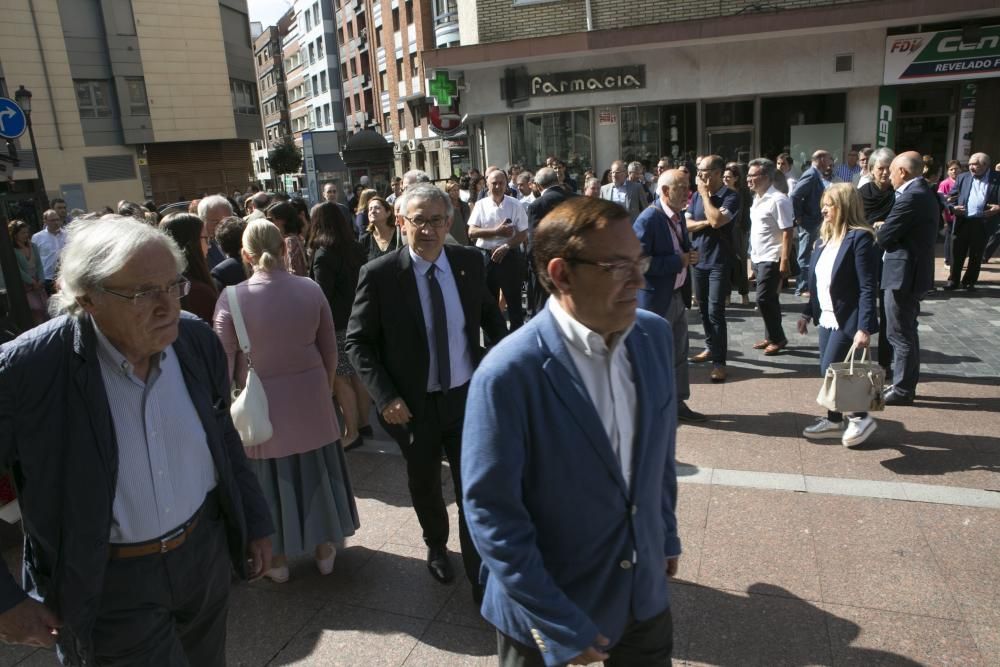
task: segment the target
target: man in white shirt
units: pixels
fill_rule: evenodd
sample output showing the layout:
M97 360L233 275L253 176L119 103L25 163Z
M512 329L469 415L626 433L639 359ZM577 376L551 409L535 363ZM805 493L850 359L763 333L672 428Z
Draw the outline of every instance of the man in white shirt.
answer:
M526 212L530 204L538 198L533 188L533 175L529 172L523 171L518 174L516 181L517 198Z
M774 179L782 177L778 172L774 163L764 157L749 161L747 177L748 186L755 194L750 210L751 228L750 236L751 258L756 276L756 302L765 326L765 338L753 345L754 349L763 349L765 355L772 356L778 354L788 343L781 324L781 309L779 295L782 281L789 273L794 221L794 213L791 200L773 186Z
M528 221L525 209L516 199L505 194L507 187L507 176L501 169L495 169L488 174L487 181L489 196L477 201L471 213L468 225L469 237L489 258L487 269L487 284L492 294L498 298L502 290L506 302L510 331L514 331L523 324L524 318L521 296L521 287L525 269L525 260L519 248L528 236Z
M54 294L54 282L56 277L60 256L66 241L66 234L62 231L63 223L59 213L54 209L48 209L43 214L44 228L32 236L32 242L38 247L44 270L44 282L46 290L49 295Z
M789 193L793 190L797 181L797 176L794 170L793 159L788 153L782 153L777 156L777 168L781 175L786 179L787 187Z

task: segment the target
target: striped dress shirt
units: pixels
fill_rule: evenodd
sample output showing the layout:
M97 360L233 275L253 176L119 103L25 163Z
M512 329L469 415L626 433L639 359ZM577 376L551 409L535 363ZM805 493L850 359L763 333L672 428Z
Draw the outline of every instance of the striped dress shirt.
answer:
M98 342L98 356L117 441L118 472L110 537L110 543L125 544L149 541L165 535L191 518L204 501L206 494L216 486L217 474L201 421L187 389L177 356L172 347L153 357L146 383L137 377L132 366L99 329L95 321L94 326Z

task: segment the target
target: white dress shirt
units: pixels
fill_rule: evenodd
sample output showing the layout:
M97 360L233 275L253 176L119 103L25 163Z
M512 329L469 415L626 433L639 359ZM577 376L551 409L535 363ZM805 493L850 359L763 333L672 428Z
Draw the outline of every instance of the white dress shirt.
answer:
M830 289L834 264L840 248L841 241L830 241L826 245L815 266L816 284L817 295L820 308L819 326L833 330L839 329L834 310Z
M783 230L792 228L794 221L793 205L789 197L771 186L764 195L755 195L750 210L751 228L750 232L751 260L754 264L769 262L780 262L783 239Z
M61 230L55 234L50 233L46 227L40 231L34 234L31 239L38 247L44 271L44 278L47 280L54 280L57 272L58 262L67 238L66 233Z
M604 427L608 438L617 457L626 486L630 488L632 477L632 464L637 410L636 403L636 392L632 368L625 343L632 326L614 339L610 348L605 343L603 337L574 319L560 304L557 298L549 298L548 306L566 343L577 372Z
M448 332L448 342L451 385L448 389L460 387L470 381L474 369L471 354L465 332L466 321L455 277L443 249L434 263L436 268L435 277L441 290L444 301ZM438 391L442 389L438 375L437 356L435 341L434 320L427 272L432 264L416 254L412 248L408 248L416 281L427 336L429 352L429 367L427 387L428 392Z
M486 228L495 228L506 219L510 218L515 228L515 233L528 230L528 221L525 207L512 197L505 194L499 206L490 195L475 202L468 223L469 227ZM476 246L485 250L492 250L506 243L510 237L495 237L491 238L477 238Z

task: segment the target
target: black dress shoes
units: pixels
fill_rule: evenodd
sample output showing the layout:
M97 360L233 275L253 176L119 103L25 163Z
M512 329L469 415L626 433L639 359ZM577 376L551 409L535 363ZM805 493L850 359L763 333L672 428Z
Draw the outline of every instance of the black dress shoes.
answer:
M911 405L914 400L914 395L905 395L898 391L893 387L891 387L883 394L885 405L890 406L898 406Z
M957 289L958 289L958 284L957 284L953 282L948 282L941 288L945 291L953 291Z
M454 579L455 575L446 548L442 547L428 547L427 566L430 573L434 579L443 584L451 583Z
M686 402L682 401L678 405L677 411L678 415L678 421L686 423L698 423L707 421L707 417L703 414L693 410L687 406Z

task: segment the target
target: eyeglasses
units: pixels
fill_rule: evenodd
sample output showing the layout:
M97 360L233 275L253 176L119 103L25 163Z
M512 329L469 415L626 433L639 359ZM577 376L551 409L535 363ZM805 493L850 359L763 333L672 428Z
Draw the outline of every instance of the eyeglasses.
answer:
M643 256L634 261L625 260L616 262L607 262L588 260L580 258L565 258L571 264L579 264L595 266L610 274L613 279L617 281L625 281L633 277L636 271L644 275L649 269L651 264L652 258L647 256Z
M125 294L100 286L98 287L101 291L125 300L132 302L133 306L146 306L153 303L162 295L166 295L172 298L179 299L188 295L190 291L191 285L190 281L183 277L164 288L155 288L141 291L130 294Z
M416 227L430 227L436 229L444 227L448 221L445 216L436 216L432 218L412 218L405 216L402 217Z

